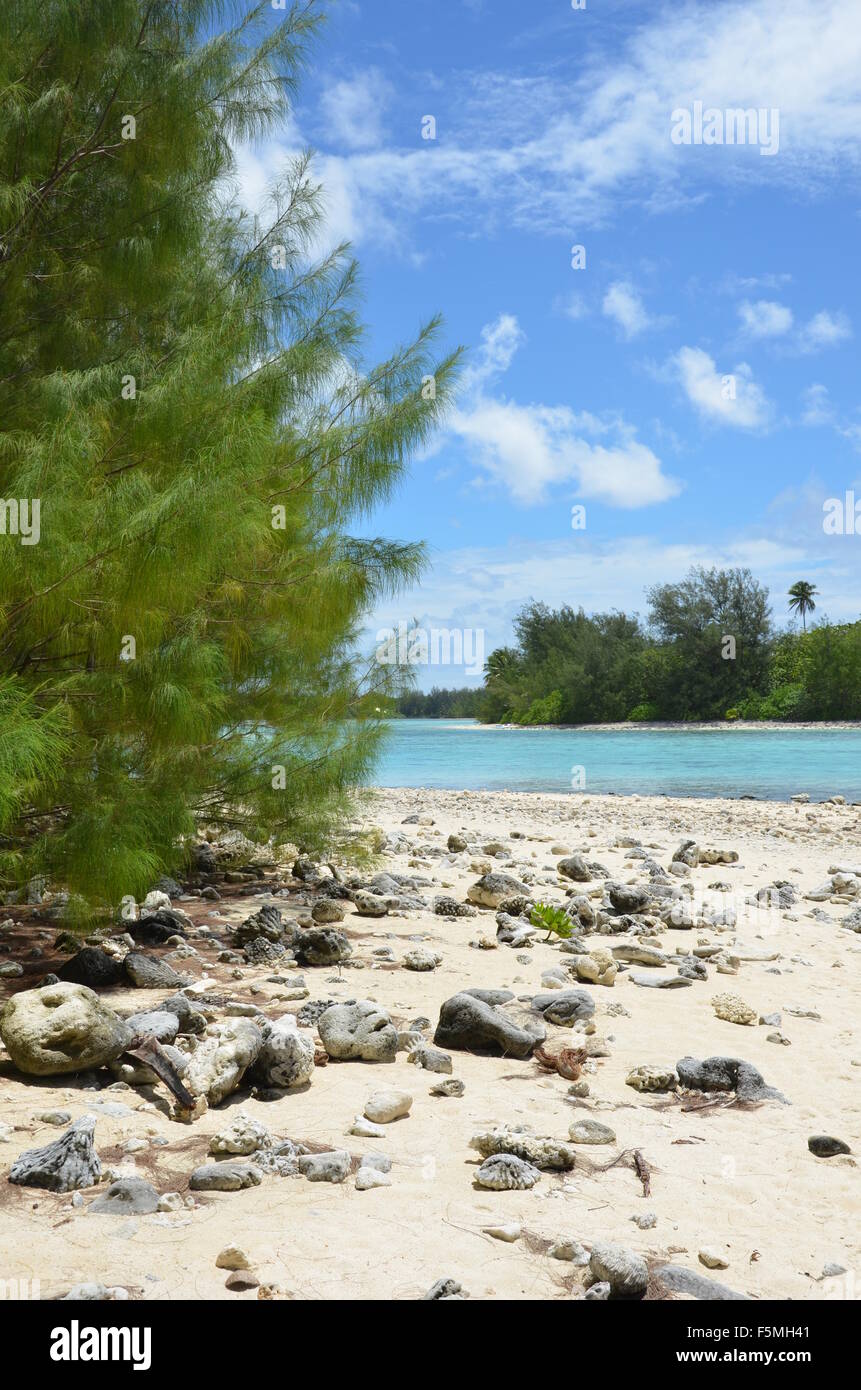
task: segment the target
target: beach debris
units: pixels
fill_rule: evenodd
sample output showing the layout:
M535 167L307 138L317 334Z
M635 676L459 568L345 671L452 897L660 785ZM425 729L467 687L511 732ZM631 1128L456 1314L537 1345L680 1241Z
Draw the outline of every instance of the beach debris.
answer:
M758 1011L736 995L729 992L713 996L711 1002L717 1017L725 1021L740 1025L749 1025L756 1024L759 1016Z
M475 1176L475 1182L481 1187L493 1190L531 1189L539 1181L541 1174L536 1167L513 1153L494 1153L482 1163Z
M190 1058L184 1077L185 1087L193 1098L204 1097L210 1106L216 1105L237 1089L247 1069L256 1061L262 1046L262 1033L257 1024L248 1019L236 1018L208 1025Z
M609 1283L611 1295L617 1298L639 1298L645 1293L648 1282L648 1269L645 1261L633 1251L614 1243L602 1242L593 1245L589 1263L590 1274L594 1283Z
M91 1187L99 1182L102 1170L100 1161L94 1147L94 1132L96 1121L92 1116L84 1116L75 1122L58 1138L47 1146L22 1152L12 1164L8 1179L13 1184L60 1192L64 1192Z
M469 1141L469 1147L485 1157L501 1154L513 1155L538 1168L566 1171L574 1168L577 1161L576 1152L572 1144L545 1136L536 1136L525 1130L502 1126L494 1129L475 1133Z
M360 1000L350 1004L336 1004L326 1009L318 1018L317 1025L321 1040L328 1056L341 1060L394 1061L398 1050L398 1033L387 1012L369 1000Z
M261 1028L262 1044L252 1070L253 1079L266 1087L289 1089L304 1085L313 1078L315 1067L315 1048L313 1040L309 1033L300 1032L294 1015L288 1013L277 1020L263 1022Z
M626 1078L626 1084L636 1090L645 1093L674 1091L679 1083L674 1069L646 1064L642 1064L631 1070Z
M189 1188L194 1191L217 1191L232 1192L259 1185L263 1176L260 1168L252 1162L235 1160L224 1160L217 1162L200 1165L192 1171Z

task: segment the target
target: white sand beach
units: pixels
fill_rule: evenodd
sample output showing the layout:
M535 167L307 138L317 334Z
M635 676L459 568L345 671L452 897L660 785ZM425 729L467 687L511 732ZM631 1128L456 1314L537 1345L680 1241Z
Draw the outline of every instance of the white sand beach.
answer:
M562 905L568 888L600 904L604 879L572 884L556 872L563 850L603 864L614 882L644 881L641 859L626 857L634 840L666 870L681 841L738 853L738 862L696 866L675 881L694 884L694 898L733 904L737 925L659 930L660 948L671 957L703 947L708 977L677 989L637 988L632 974L676 975L672 962L655 971L630 963L608 986L568 980L595 999L592 1033L547 1025L546 1052L588 1044L593 1053L582 1071L589 1095L572 1098L569 1080L534 1061L447 1048L462 1097L429 1094L441 1077L408 1062L405 1050L391 1062L335 1061L316 1066L310 1085L270 1101L241 1088L192 1123L173 1120L166 1088L85 1089L72 1077L23 1077L6 1061L0 1080L0 1265L6 1279L38 1279L43 1298L88 1281L124 1289L134 1299L418 1299L440 1278L454 1279L473 1300L581 1298L588 1267L549 1255L552 1244L616 1242L658 1266L670 1261L756 1299L856 1298L861 1245L861 935L839 925L852 909L852 886L835 901L804 898L836 868L861 867L861 814L842 805L397 790L379 792L367 820L391 837L375 869L416 878L427 907L366 918L349 903L343 924L354 953L342 968L249 966L218 962L229 928L270 900L290 915L313 901L313 892L282 869L269 877L293 889L288 897L226 887L220 903L189 897L176 903L195 923L187 938L197 954L176 960L169 946L153 950L205 985L203 1011L211 1022L228 1016L228 1004L255 1006L272 1019L302 1007L293 980L303 978L309 1000L373 1000L403 1029L419 1018L430 1042L442 1002L468 987L510 991L512 1017L523 1017L547 970L569 970L576 958L539 934L526 947L497 944L493 909L450 920L431 911L435 894L466 901L468 888L489 869L527 880L532 897ZM189 1193L189 1175L207 1159L208 1140L243 1111L275 1136L354 1155L386 1154L392 1184L361 1192L353 1174L340 1184L265 1174L258 1186L235 1192ZM63 1131L40 1115L96 1116L95 1146L105 1168L146 1178L161 1193L180 1193L179 1209L122 1217L87 1211L94 1192L53 1193L5 1181L11 1163L22 1151L48 1144ZM481 1157L469 1144L475 1132L520 1127L566 1142L573 1122L590 1118L612 1127L614 1143L579 1145L573 1170L544 1173L531 1190L485 1190L474 1184ZM646 1064L672 1070L685 1057L731 1056L749 1062L791 1102L738 1106L731 1095L648 1094L625 1084L632 1069ZM385 1125L379 1139L348 1134L371 1092L396 1089L414 1097L408 1116ZM215 1259L230 1244L246 1252L258 1285L234 1293ZM738 1024L716 1017L711 998L736 994L760 1016L780 1014L780 1024ZM101 997L124 1015L158 1003L165 990L112 988ZM785 909L752 907L744 897L776 881L794 885L798 901ZM820 1159L807 1150L809 1136L837 1136L853 1152ZM441 963L431 972L403 969L404 953L418 945L437 953ZM704 949L713 945L738 958L737 974L718 974ZM57 928L34 920L27 941L49 949ZM620 936L592 934L587 947L612 950ZM631 1161L638 1150L649 1171L649 1196ZM507 1225L521 1228L511 1241L487 1233ZM468 849L448 852L451 833L464 836ZM492 857L483 848L495 842L511 857Z

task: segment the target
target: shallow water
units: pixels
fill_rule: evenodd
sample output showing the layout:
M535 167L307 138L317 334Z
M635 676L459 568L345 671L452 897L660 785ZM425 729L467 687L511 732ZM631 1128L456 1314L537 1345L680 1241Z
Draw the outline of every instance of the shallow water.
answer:
M650 730L633 727L625 730L517 729L480 726L469 720L400 719L390 722L384 749L373 778L375 785L481 790L572 792L691 796L754 796L765 799L782 799L804 791L816 799L842 793L849 801L861 800L861 729L785 729Z

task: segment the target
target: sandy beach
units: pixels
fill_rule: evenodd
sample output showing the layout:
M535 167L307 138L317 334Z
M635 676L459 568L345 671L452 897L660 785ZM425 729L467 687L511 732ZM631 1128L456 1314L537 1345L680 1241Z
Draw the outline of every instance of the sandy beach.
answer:
M86 1281L126 1290L132 1299L418 1299L445 1277L474 1299L581 1298L588 1267L547 1253L555 1244L616 1242L656 1267L672 1262L755 1299L856 1298L861 1244L861 1021L861 935L839 925L853 909L853 886L815 901L806 897L836 869L861 868L861 815L848 805L394 790L376 793L365 825L379 827L380 856L372 871L411 877L426 906L363 917L349 901L341 924L353 951L341 967L249 965L219 960L234 927L268 902L294 917L314 902L314 888L290 876L290 856L251 883L219 884L220 902L186 894L174 903L191 918L187 948L153 947L192 981L191 996L210 1023L249 1010L275 1019L316 1000L376 1002L401 1031L415 1023L430 1044L443 1001L470 987L512 992L504 1011L521 1021L547 986L545 971L561 971L595 1000L590 1031L546 1025L545 1053L588 1043L587 1095L571 1096L569 1080L534 1060L446 1048L463 1096L430 1095L442 1077L409 1062L403 1050L390 1062L326 1060L319 1043L311 1084L269 1100L243 1086L191 1122L175 1120L165 1087L112 1086L110 1073L38 1078L21 1074L6 1059L0 1074L0 1266L5 1279L38 1279L42 1297L55 1297ZM570 973L576 957L540 933L524 946L498 944L495 909L449 919L432 911L437 894L466 903L469 888L488 870L522 880L534 899L564 905L572 890L600 906L606 878L573 883L557 871L566 853L602 865L613 883L646 882L638 845L665 870L687 839L703 850L736 851L738 860L677 870L670 882L693 885L693 901L731 904L737 923L682 929L660 925L648 935L669 958L701 950L707 976L675 989L636 987L633 974L676 975L672 959L659 971L622 961L611 985L583 983ZM176 1209L119 1217L87 1210L96 1191L53 1193L5 1180L18 1154L55 1141L64 1126L39 1117L58 1111L74 1120L91 1113L104 1180L132 1174L181 1199ZM242 1111L274 1136L317 1150L349 1150L353 1172L340 1184L265 1173L259 1185L235 1192L189 1192L189 1174L206 1161L210 1140ZM577 1145L577 1163L567 1172L544 1171L531 1190L486 1190L474 1184L482 1156L469 1146L474 1134L506 1126L567 1142L571 1125L586 1118L612 1128L613 1143ZM643 1093L625 1083L632 1069L718 1055L749 1061L787 1099L743 1107L726 1094ZM64 959L53 947L58 930L39 909L6 908L0 938L2 959L23 962L25 976L2 980L3 997L34 984ZM348 1133L372 1092L393 1090L413 1096L410 1112L370 1139ZM231 1244L245 1251L257 1282L243 1292L230 1290L216 1257ZM122 1015L156 1006L169 991L112 987L100 997ZM760 1018L780 1014L780 1022L739 1024L718 1017L710 1000L723 993L739 996ZM358 1191L354 1173L367 1153L389 1157L391 1185ZM795 903L764 908L745 900L775 882L793 885ZM807 1149L812 1135L837 1136L852 1152L821 1159ZM404 969L404 954L419 946L440 956L434 970ZM586 946L612 952L621 935L591 933ZM737 961L736 973L718 973L710 947ZM648 1169L648 1196L631 1158L636 1150ZM466 850L447 849L451 834L464 838ZM519 1226L514 1240L487 1230Z

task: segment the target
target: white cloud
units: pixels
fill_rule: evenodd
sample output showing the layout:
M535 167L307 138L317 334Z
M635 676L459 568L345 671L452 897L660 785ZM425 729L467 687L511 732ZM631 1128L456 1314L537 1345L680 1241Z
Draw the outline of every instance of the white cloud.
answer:
M793 323L793 314L789 308L775 301L759 300L753 303L745 300L738 309L744 331L753 338L768 338L781 336L789 332Z
M718 373L714 359L702 349L685 346L671 359L670 368L688 399L705 419L742 429L757 429L765 427L772 417L772 408L762 389L753 379L750 367L745 363L740 363L729 373Z
M383 115L392 95L392 86L378 68L370 68L349 79L342 79L331 83L325 88L321 100L322 116L328 143L354 150L372 149L382 144L384 138Z
M832 313L821 310L803 328L799 334L798 347L804 353L811 354L837 345L852 337L851 324L846 314L842 312Z
M492 482L504 487L516 503L529 506L545 501L553 488L568 485L582 498L600 500L619 508L635 508L670 499L682 489L678 481L663 474L660 458L636 438L636 431L619 418L601 419L584 410L578 413L566 405L524 404L488 393L492 381L507 370L525 337L515 316L505 313L483 328L476 360L464 373L460 403L448 421L447 435L463 444L478 471L478 482ZM438 436L437 447L441 447L443 436Z
M586 414L577 414L567 406L521 405L511 401L481 398L465 411L457 411L452 420L452 432L467 445L472 460L490 478L504 486L515 502L529 506L546 500L551 487L564 484L572 486L578 497L602 501L619 508L635 508L667 500L679 493L681 484L663 474L660 459L623 424L607 426ZM609 431L613 438L608 444L598 443L588 436Z
M573 77L518 77L509 72L457 72L456 94L449 78L439 96L446 109L437 141L413 143L382 149L374 80L366 73L330 88L327 110L339 143L352 150L339 174L362 209L356 220L362 237L377 236L384 227L394 243L392 226L423 212L491 226L503 214L513 225L556 234L606 218L618 191L657 212L700 200L704 193L731 182L756 180L816 191L838 176L845 186L861 173L861 33L855 0L724 0L694 0L680 9L667 6L659 17L647 6L619 53L596 50ZM780 108L780 150L768 161L746 147L680 149L670 141L671 113L698 100L720 108Z
M610 285L603 299L602 312L616 323L626 339L630 340L646 329L651 321L639 294L629 282L617 281Z
M812 427L833 423L834 415L830 400L828 389L822 384L814 383L804 391L802 397L804 407L801 419L804 425Z

